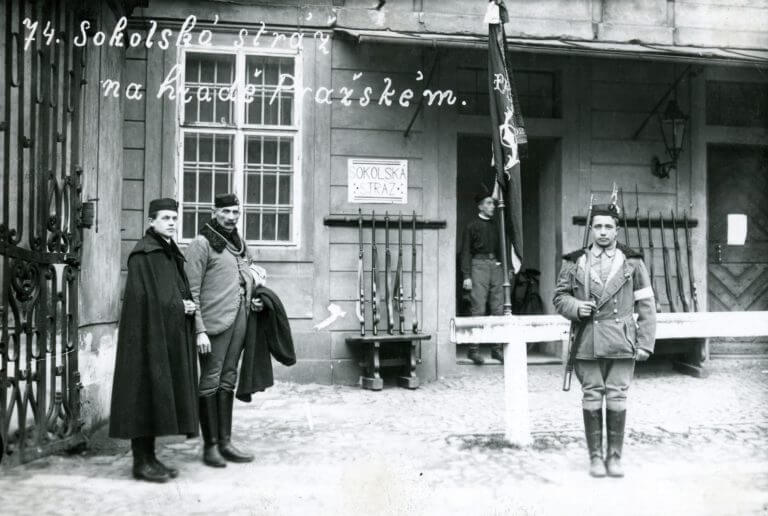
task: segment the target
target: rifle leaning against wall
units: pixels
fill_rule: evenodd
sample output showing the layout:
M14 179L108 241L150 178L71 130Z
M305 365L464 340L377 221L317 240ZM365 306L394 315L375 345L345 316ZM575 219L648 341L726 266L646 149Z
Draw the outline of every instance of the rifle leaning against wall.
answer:
M569 333L569 345L567 359L565 365L563 385L563 391L569 391L571 385L572 375L575 363L575 359L578 349L576 338L578 332L575 327L577 322L571 322ZM589 243L589 234L591 226L591 218L594 199L593 194L590 199L585 226L585 230L583 238L582 247L585 258L585 273L584 284L586 301L590 301L590 290L591 281L590 272Z
M661 235L664 271L665 283L665 288L671 312L678 312L672 293L670 280L671 268L669 263L670 259L669 254L669 250L666 245L665 238L665 230L663 220L663 215L659 212L660 219Z
M656 280L654 270L655 257L650 209L647 213L647 224L649 243L649 270L651 286L653 290L657 313L662 311L661 303L659 299L658 290L656 287Z
M690 312L690 306L685 294L683 272L683 268L681 256L681 251L677 231L677 226L675 213L671 210L673 233L674 246L675 250L676 269L678 293L684 312Z
M387 320L387 331L389 335L393 334L394 328L394 317L393 310L392 293L390 289L390 282L391 256L389 242L389 218L388 213L385 213L385 301Z
M626 213L624 203L623 188L619 188L619 194L621 211L621 215L622 223L624 231L624 239L626 247L630 247L629 233L628 229L628 225L626 217Z
M363 223L362 211L359 209L358 224L358 237L359 241L358 264L358 299L356 305L356 314L360 324L361 336L365 336L365 302L364 271Z
M418 333L419 324L416 297L416 276L417 262L416 239L416 213L414 210L412 218L412 259L411 282L411 299L412 307L411 305L412 317L412 329L413 333Z
M699 308L696 284L694 278L694 274L692 254L692 249L690 235L690 230L688 222L687 212L684 211L684 226L687 255L687 261L689 277L689 284L694 312L698 312Z
M378 335L378 325L380 318L378 311L377 282L377 263L378 257L375 234L376 232L376 217L375 212L372 212L371 227L372 225L372 240L371 244L372 248L372 262L371 273L372 295L371 301L372 305L372 329L373 335Z
M398 315L398 331L401 335L405 333L405 313L404 298L403 275L403 259L402 236L402 213L400 213L398 219L398 260L395 275L395 280L393 288L394 301Z

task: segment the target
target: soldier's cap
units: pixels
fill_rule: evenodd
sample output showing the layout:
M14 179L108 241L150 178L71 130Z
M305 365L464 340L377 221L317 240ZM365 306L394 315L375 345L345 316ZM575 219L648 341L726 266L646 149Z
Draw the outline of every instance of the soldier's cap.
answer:
M238 197L233 193L228 193L226 194L220 194L215 196L214 204L216 208L221 208L233 206L239 206L240 203Z
M619 219L620 217L620 211L618 207L614 204L610 203L611 204L598 204L593 206L591 215L593 219L597 215L603 216L610 216Z
M178 211L178 203L176 200L169 198L161 198L150 201L149 206L149 213L152 214L156 213L162 210Z
M492 192L488 188L485 183L480 183L480 189L475 193L474 198L475 203L478 204L487 198L493 196Z

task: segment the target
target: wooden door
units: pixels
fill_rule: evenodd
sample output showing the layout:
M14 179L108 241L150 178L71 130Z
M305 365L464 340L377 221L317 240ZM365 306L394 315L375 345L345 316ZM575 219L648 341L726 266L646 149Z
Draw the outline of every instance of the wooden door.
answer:
M709 145L708 150L708 300L710 311L745 311L768 310L768 147L739 145ZM768 338L749 339L718 339L711 342L711 354L768 354ZM727 218L728 214L747 214L747 236L745 246L727 246Z

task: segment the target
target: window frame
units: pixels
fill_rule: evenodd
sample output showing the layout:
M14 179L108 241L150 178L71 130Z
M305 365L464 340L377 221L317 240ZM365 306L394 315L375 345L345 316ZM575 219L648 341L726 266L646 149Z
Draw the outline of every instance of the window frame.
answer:
M179 49L177 62L179 69L177 88L180 93L176 103L175 131L176 137L176 168L177 198L179 202L179 211L183 214L184 202L184 141L186 133L198 133L232 135L233 168L232 179L233 191L241 201L241 214L237 228L241 235L245 236L246 202L244 189L245 169L245 140L248 135L259 136L292 137L292 157L293 161L290 240L246 240L247 245L265 248L301 248L302 217L300 208L303 204L302 144L303 132L301 128L303 111L302 93L303 73L301 49L291 49L271 48L267 49L243 48L235 49L223 46L204 46L190 45ZM185 124L184 88L186 84L185 69L186 58L189 53L217 54L234 56L234 83L240 86L234 104L232 117L233 125L209 124L201 123ZM294 65L293 114L291 126L246 124L245 81L246 60L247 56L291 57ZM195 238L183 238L183 216L180 215L177 234L180 244L186 244Z

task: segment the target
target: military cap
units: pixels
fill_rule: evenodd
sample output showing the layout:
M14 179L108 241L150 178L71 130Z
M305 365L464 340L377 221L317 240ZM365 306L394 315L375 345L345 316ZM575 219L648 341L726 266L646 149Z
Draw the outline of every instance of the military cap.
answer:
M220 194L215 196L215 207L220 208L232 206L238 206L240 203L238 197L233 193L229 193L225 194Z
M610 216L619 219L620 217L620 210L615 204L611 203L609 204L597 204L592 207L592 211L591 215L594 219L595 216Z
M150 201L149 208L149 213L154 214L162 210L178 211L178 203L176 200L169 198L161 198Z

